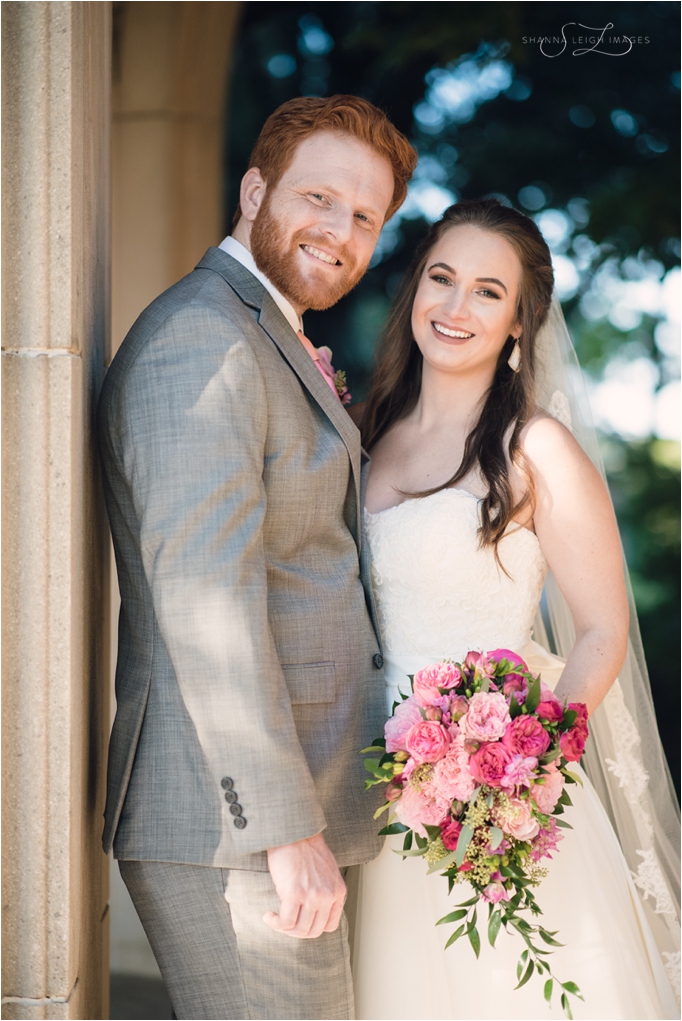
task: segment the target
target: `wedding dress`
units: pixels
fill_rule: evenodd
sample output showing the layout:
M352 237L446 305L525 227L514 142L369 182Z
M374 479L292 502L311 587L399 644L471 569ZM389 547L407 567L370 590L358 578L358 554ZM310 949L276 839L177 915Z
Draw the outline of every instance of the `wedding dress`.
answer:
M564 664L532 640L531 631L548 569L536 535L523 527L511 528L498 547L506 573L498 568L492 550L478 548L478 498L456 487L364 516L371 554L373 583L384 644L388 714L399 691L409 692L408 674L444 658L461 660L468 650L514 649L553 688ZM478 962L466 938L443 950L453 926L436 926L435 922L471 895L466 883L447 893L447 882L438 874L429 875L422 858L402 858L393 850L402 846L402 837L389 837L380 856L361 869L353 947L353 964L357 1019L514 1019L559 1018L563 1015L556 992L551 1009L543 998L542 983L536 976L516 992L516 964L524 947L517 933L501 930L494 951L487 943L486 923L480 924L482 948ZM616 835L594 789L583 772L584 785L569 788L573 805L564 816L571 825L552 860L543 859L549 873L535 893L543 913L541 923L565 945L550 957L552 972L562 981L572 980L580 986L585 1002L570 997L575 1019L679 1018L676 1000Z

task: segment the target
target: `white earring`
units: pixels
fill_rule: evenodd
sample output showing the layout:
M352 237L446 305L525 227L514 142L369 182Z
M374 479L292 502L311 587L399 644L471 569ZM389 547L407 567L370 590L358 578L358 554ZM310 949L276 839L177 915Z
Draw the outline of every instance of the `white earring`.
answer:
M508 360L509 367L516 373L520 370L521 362L521 351L519 341L519 339L517 338Z

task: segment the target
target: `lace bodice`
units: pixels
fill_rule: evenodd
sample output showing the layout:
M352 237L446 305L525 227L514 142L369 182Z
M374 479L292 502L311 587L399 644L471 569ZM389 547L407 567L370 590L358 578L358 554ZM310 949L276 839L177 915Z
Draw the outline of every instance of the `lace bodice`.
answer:
M427 659L462 658L468 650L524 649L531 638L531 628L548 568L536 536L527 529L513 526L499 544L499 557L508 575L497 565L492 548L478 548L479 500L464 489L450 488L424 498L411 499L375 515L365 510L365 528L371 551L372 579L386 655L391 656L422 656Z

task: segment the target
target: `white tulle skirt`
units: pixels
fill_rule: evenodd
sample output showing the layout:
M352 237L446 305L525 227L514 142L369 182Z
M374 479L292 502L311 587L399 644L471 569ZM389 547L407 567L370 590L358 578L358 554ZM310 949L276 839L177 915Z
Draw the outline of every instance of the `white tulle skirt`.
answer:
M357 1017L360 1021L462 1019L560 1019L563 1014L556 992L551 1009L543 998L543 982L534 975L528 984L516 992L516 964L524 946L518 934L501 930L494 950L487 943L487 907L478 911L482 948L478 961L466 937L444 951L444 945L454 926L435 926L435 922L472 894L466 883L447 893L447 881L437 874L430 875L422 858L402 859L393 849L402 847L402 838L388 838L380 856L361 870L353 945L353 966ZM570 786L573 805L565 817L574 828L566 831L553 860L543 860L550 872L535 893L544 914L539 921L564 944L550 958L552 970L560 980L577 982L585 1001L570 997L575 1019L678 1019L677 1004L619 844L598 796L583 772L584 786ZM390 679L399 684L415 667L413 663L392 662Z

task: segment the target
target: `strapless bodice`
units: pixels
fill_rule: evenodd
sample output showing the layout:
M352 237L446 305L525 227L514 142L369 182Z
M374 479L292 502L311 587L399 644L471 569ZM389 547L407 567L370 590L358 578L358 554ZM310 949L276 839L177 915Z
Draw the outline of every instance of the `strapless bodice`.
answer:
M536 535L528 530L513 524L498 546L500 567L491 548L480 548L477 531L479 527L479 500L467 491L451 487L424 498L414 498L375 514L365 511L365 530L371 553L373 585L385 652L392 659L407 657L432 661L444 658L460 659L471 649L486 651L503 648L521 651L527 647L548 568Z

